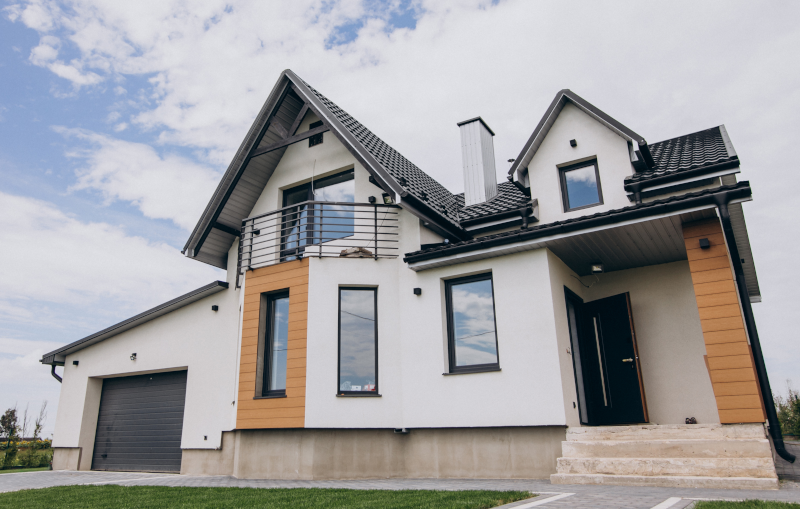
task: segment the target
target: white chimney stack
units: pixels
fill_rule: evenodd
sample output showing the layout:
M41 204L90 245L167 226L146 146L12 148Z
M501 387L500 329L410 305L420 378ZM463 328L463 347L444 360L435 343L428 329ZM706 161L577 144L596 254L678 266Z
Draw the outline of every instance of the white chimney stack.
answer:
M460 128L461 138L462 160L465 188L465 205L469 206L487 201L497 195L497 182L493 144L494 133L480 116L457 124Z

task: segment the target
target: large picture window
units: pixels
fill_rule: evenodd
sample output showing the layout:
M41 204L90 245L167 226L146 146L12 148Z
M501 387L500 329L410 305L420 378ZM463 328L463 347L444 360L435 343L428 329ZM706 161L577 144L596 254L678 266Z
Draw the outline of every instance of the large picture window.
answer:
M310 205L304 203L310 201L319 201L345 203L353 203L355 191L353 169L339 174L324 178L283 191L283 204L284 210L281 223L281 261L292 260L302 255L306 246L350 236L354 234L354 215L352 207L345 205L321 204ZM298 207L290 207L297 203Z
M463 373L499 370L499 364L492 277L490 273L445 281L449 354L449 369L451 373Z
M338 395L378 396L377 327L377 288L339 288L339 356Z
M262 397L276 397L285 396L286 386L287 353L288 339L289 292L284 292L263 295L266 312L265 334L263 352L263 380Z
M598 168L596 159L589 161L565 167L559 169L560 173L564 210L568 211L580 209L602 204L603 202Z

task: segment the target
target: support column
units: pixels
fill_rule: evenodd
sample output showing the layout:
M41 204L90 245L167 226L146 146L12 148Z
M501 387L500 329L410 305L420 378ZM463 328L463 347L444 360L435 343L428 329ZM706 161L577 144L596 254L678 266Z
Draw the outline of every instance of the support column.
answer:
M717 218L683 224L683 234L706 347L708 366L721 423L749 423L762 422L766 420L751 349L748 342L728 251L720 223ZM703 238L709 241L710 247L702 249L699 242Z

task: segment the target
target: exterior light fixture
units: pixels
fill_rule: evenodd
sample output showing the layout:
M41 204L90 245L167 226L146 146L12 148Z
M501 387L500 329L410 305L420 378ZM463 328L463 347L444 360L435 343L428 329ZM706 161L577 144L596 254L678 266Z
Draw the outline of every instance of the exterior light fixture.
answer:
M591 267L591 273L594 274L599 274L604 272L604 267L602 263L598 263L596 264L592 264Z
M699 239L699 247L702 249L709 249L710 247L710 241L706 238L703 238Z
M130 360L135 361L137 359L137 355L136 353L132 353L130 356Z
M574 148L575 147L577 146L577 141L575 139L571 139L569 143L570 143L570 146Z
M413 290L413 294L418 296L421 295L421 288L414 288Z
M219 310L219 306L217 305L212 305L211 307L212 311L216 312L217 311Z
M370 204L375 204L376 202L376 197L374 196L369 196L368 200Z

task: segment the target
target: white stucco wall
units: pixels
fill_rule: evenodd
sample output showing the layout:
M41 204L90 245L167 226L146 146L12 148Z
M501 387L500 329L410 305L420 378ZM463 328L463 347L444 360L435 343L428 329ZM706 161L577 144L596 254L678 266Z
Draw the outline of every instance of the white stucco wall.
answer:
M565 219L583 216L631 205L624 190L624 179L633 173L628 150L627 141L570 103L567 102L528 167L533 198L538 198L540 215L539 222L543 224ZM588 159L596 157L599 170L603 201L601 205L565 213L562 200L558 165L564 165ZM577 141L577 146L573 148L569 142L572 138Z

